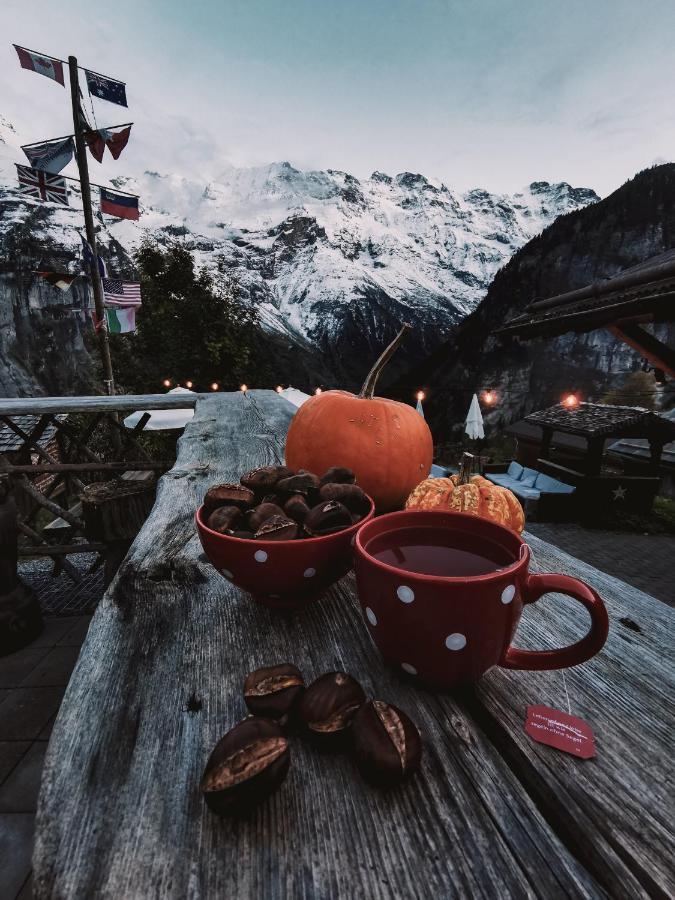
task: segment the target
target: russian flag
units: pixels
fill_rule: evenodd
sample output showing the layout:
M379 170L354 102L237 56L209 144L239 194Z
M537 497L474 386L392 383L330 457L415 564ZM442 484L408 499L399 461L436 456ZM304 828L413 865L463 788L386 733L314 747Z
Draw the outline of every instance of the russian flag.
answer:
M100 206L101 212L124 219L139 220L139 212L138 197L127 195L118 194L108 189L100 188Z

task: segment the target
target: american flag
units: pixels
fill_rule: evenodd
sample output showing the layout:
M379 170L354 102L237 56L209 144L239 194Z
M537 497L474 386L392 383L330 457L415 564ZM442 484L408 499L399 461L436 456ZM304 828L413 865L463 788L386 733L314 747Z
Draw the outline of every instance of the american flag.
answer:
M58 175L34 169L16 164L20 193L44 201L68 205L66 182L64 178Z
M103 278L102 283L103 287L104 303L112 307L118 307L141 306L141 296L140 283L123 281L116 279Z

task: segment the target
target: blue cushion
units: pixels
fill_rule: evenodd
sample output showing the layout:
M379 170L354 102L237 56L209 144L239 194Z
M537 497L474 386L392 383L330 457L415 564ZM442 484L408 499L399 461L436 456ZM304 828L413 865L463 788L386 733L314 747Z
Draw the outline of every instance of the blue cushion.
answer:
M521 499L527 500L528 499L538 500L540 497L540 491L532 487L523 486L521 482L516 482L511 489L514 494Z
M520 482L506 473L488 473L485 477L493 483L497 485L511 489L515 485L521 484Z
M533 487L535 483L537 477L540 473L536 470L524 467L520 477L519 482L525 487Z
M574 492L575 488L549 476L544 473L540 473L535 482L535 488L541 491L552 493L556 493L569 494Z
M508 468L507 473L510 476L515 479L519 479L523 472L523 466L519 464L516 460L512 460Z
M429 476L433 478L438 477L447 477L449 473L449 470L436 464L432 464Z

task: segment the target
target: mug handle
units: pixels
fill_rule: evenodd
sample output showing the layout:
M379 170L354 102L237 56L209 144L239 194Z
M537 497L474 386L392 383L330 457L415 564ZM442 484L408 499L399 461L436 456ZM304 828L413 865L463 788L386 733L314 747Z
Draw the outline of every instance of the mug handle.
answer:
M535 602L548 592L562 593L582 603L591 615L591 626L587 635L578 642L567 647L555 650L533 651L517 649L509 646L500 665L507 668L526 670L548 670L565 668L577 665L588 660L600 651L606 640L609 628L609 619L604 603L596 591L580 580L561 574L528 574L523 590L523 603L527 604Z

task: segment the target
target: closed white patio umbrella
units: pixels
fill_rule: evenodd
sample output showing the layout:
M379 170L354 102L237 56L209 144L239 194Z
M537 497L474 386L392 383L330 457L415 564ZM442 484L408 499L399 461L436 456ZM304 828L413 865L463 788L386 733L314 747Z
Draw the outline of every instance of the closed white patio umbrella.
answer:
M146 424L144 430L155 430L159 431L183 429L187 423L194 417L194 408L184 408L186 409L155 410L150 412L150 418ZM145 413L144 411L135 411L124 419L125 428L133 429ZM178 386L167 393L194 395L194 391Z
M483 439L485 435L484 432L483 419L477 395L474 393L468 413L465 425L465 433L472 439Z

